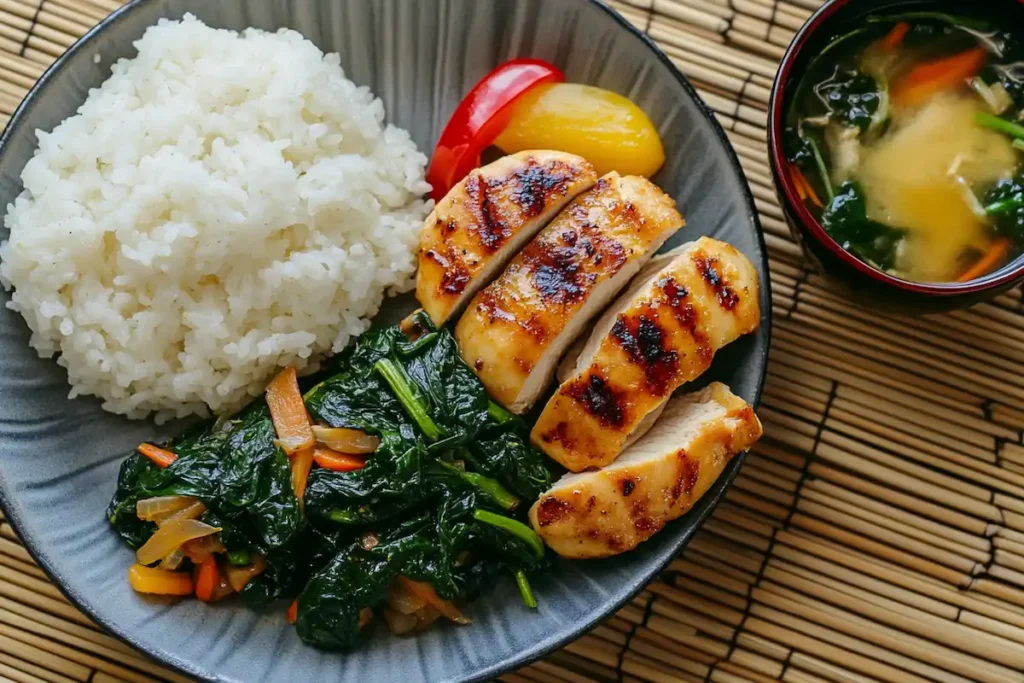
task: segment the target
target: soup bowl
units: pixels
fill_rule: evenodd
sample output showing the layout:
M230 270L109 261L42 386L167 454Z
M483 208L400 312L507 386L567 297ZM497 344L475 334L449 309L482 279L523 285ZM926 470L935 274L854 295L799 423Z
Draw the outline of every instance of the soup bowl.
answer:
M978 278L963 282L917 282L898 277L874 267L847 250L829 235L805 204L788 170L789 165L783 143L787 111L802 79L814 59L832 40L858 27L868 15L917 11L942 11L966 16L977 15L991 16L992 11L1006 14L1007 20L1002 26L1024 26L1024 5L1016 0L987 0L983 3L964 0L830 0L811 16L798 32L784 56L774 83L769 106L768 145L769 159L779 200L789 227L810 262L839 285L853 298L864 304L904 313L924 313L963 308L999 295L1024 282L1024 256L1020 256L1004 266Z

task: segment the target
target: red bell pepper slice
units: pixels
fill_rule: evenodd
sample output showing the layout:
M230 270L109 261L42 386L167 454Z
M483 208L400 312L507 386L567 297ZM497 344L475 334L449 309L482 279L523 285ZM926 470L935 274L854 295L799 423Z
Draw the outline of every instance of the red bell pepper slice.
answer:
M532 59L517 59L505 63L494 70L477 83L456 109L441 135L429 166L426 179L432 186L432 197L437 201L443 198L453 186L480 165L481 152L494 142L507 125L511 114L511 106L519 97L539 84L565 82L564 74L556 67L544 61Z

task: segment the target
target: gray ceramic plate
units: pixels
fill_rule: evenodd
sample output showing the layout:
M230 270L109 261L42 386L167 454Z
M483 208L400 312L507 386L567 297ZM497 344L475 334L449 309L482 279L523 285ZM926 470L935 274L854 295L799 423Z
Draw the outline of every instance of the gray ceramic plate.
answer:
M397 639L379 631L358 651L348 655L326 654L304 646L283 620L283 608L261 615L230 604L211 607L189 600L173 604L139 598L128 586L125 573L133 555L107 526L104 515L121 457L139 443L169 433L148 422L134 422L104 413L94 399L69 400L66 375L53 360L41 359L28 347L28 330L20 317L4 308L0 314L0 497L8 517L34 555L71 600L106 627L136 647L192 676L225 681L428 681L485 679L527 662L576 637L639 590L685 544L725 491L742 462L737 458L694 510L634 552L608 561L566 563L536 584L540 606L536 613L524 609L510 581L470 607L475 623L465 628L439 627L414 639ZM664 140L669 161L656 179L681 205L690 225L667 246L705 234L732 242L757 265L763 284L761 333L732 345L716 359L712 373L752 403L758 399L767 361L770 303L765 251L751 196L726 138L692 89L662 53L609 9L590 0L135 0L93 30L50 69L10 122L0 147L0 206L6 206L21 190L19 174L34 150L36 129L49 130L79 107L89 89L102 83L115 59L133 55L132 43L157 19L193 12L210 25L227 28L296 28L324 50L339 52L348 76L383 98L390 120L409 130L420 147L428 153L459 99L487 71L511 57L528 56L550 60L564 69L570 81L599 85L628 95L652 117Z

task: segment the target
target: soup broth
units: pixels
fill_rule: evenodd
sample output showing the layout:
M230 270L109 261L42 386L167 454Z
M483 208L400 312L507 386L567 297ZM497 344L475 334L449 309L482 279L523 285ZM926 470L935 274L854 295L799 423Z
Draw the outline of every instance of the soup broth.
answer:
M987 275L1024 254L1024 54L1015 38L997 29L996 23L928 11L867 18L862 26L832 41L808 67L788 110L785 144L792 184L820 224L845 249L872 266L901 278L923 282L969 281Z

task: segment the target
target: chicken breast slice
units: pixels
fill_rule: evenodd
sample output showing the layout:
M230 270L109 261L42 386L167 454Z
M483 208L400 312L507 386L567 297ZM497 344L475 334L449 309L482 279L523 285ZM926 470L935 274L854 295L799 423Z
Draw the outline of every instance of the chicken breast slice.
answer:
M752 263L730 244L704 237L668 253L668 263L631 289L608 309L579 353L572 372L547 403L531 433L532 442L572 472L607 465L654 423L651 418L680 386L699 377L710 367L714 354L724 346L758 328L760 319L758 275Z
M606 557L631 550L690 509L710 487L733 457L751 447L762 435L762 427L752 408L721 383L713 383L702 391L672 398L655 426L612 464L598 470L564 476L532 506L529 515L532 526L550 547L563 557L577 559Z
M473 368L493 397L516 414L528 410L550 381L560 357L592 317L604 307L650 259L653 254L684 222L672 199L647 180L636 176L622 177L613 172L601 178L593 188L575 199L515 257L498 279L477 294L454 329L464 360Z
M619 301L630 299L638 293L656 273L670 263L682 247L677 248L665 253L657 254L643 267L633 279L624 293L620 295ZM576 375L576 366L591 337L579 337L570 347L561 360L556 371L556 378L559 385ZM608 309L614 309L617 304L613 303ZM607 312L601 319L603 321L607 316ZM594 328L600 328L601 321Z
M557 151L533 150L509 155L473 171L441 200L425 221L421 234L417 280L417 299L436 325L441 326L450 318L457 316L472 297L492 280L527 241L546 225L574 198L594 185L598 179L594 167L582 157Z

